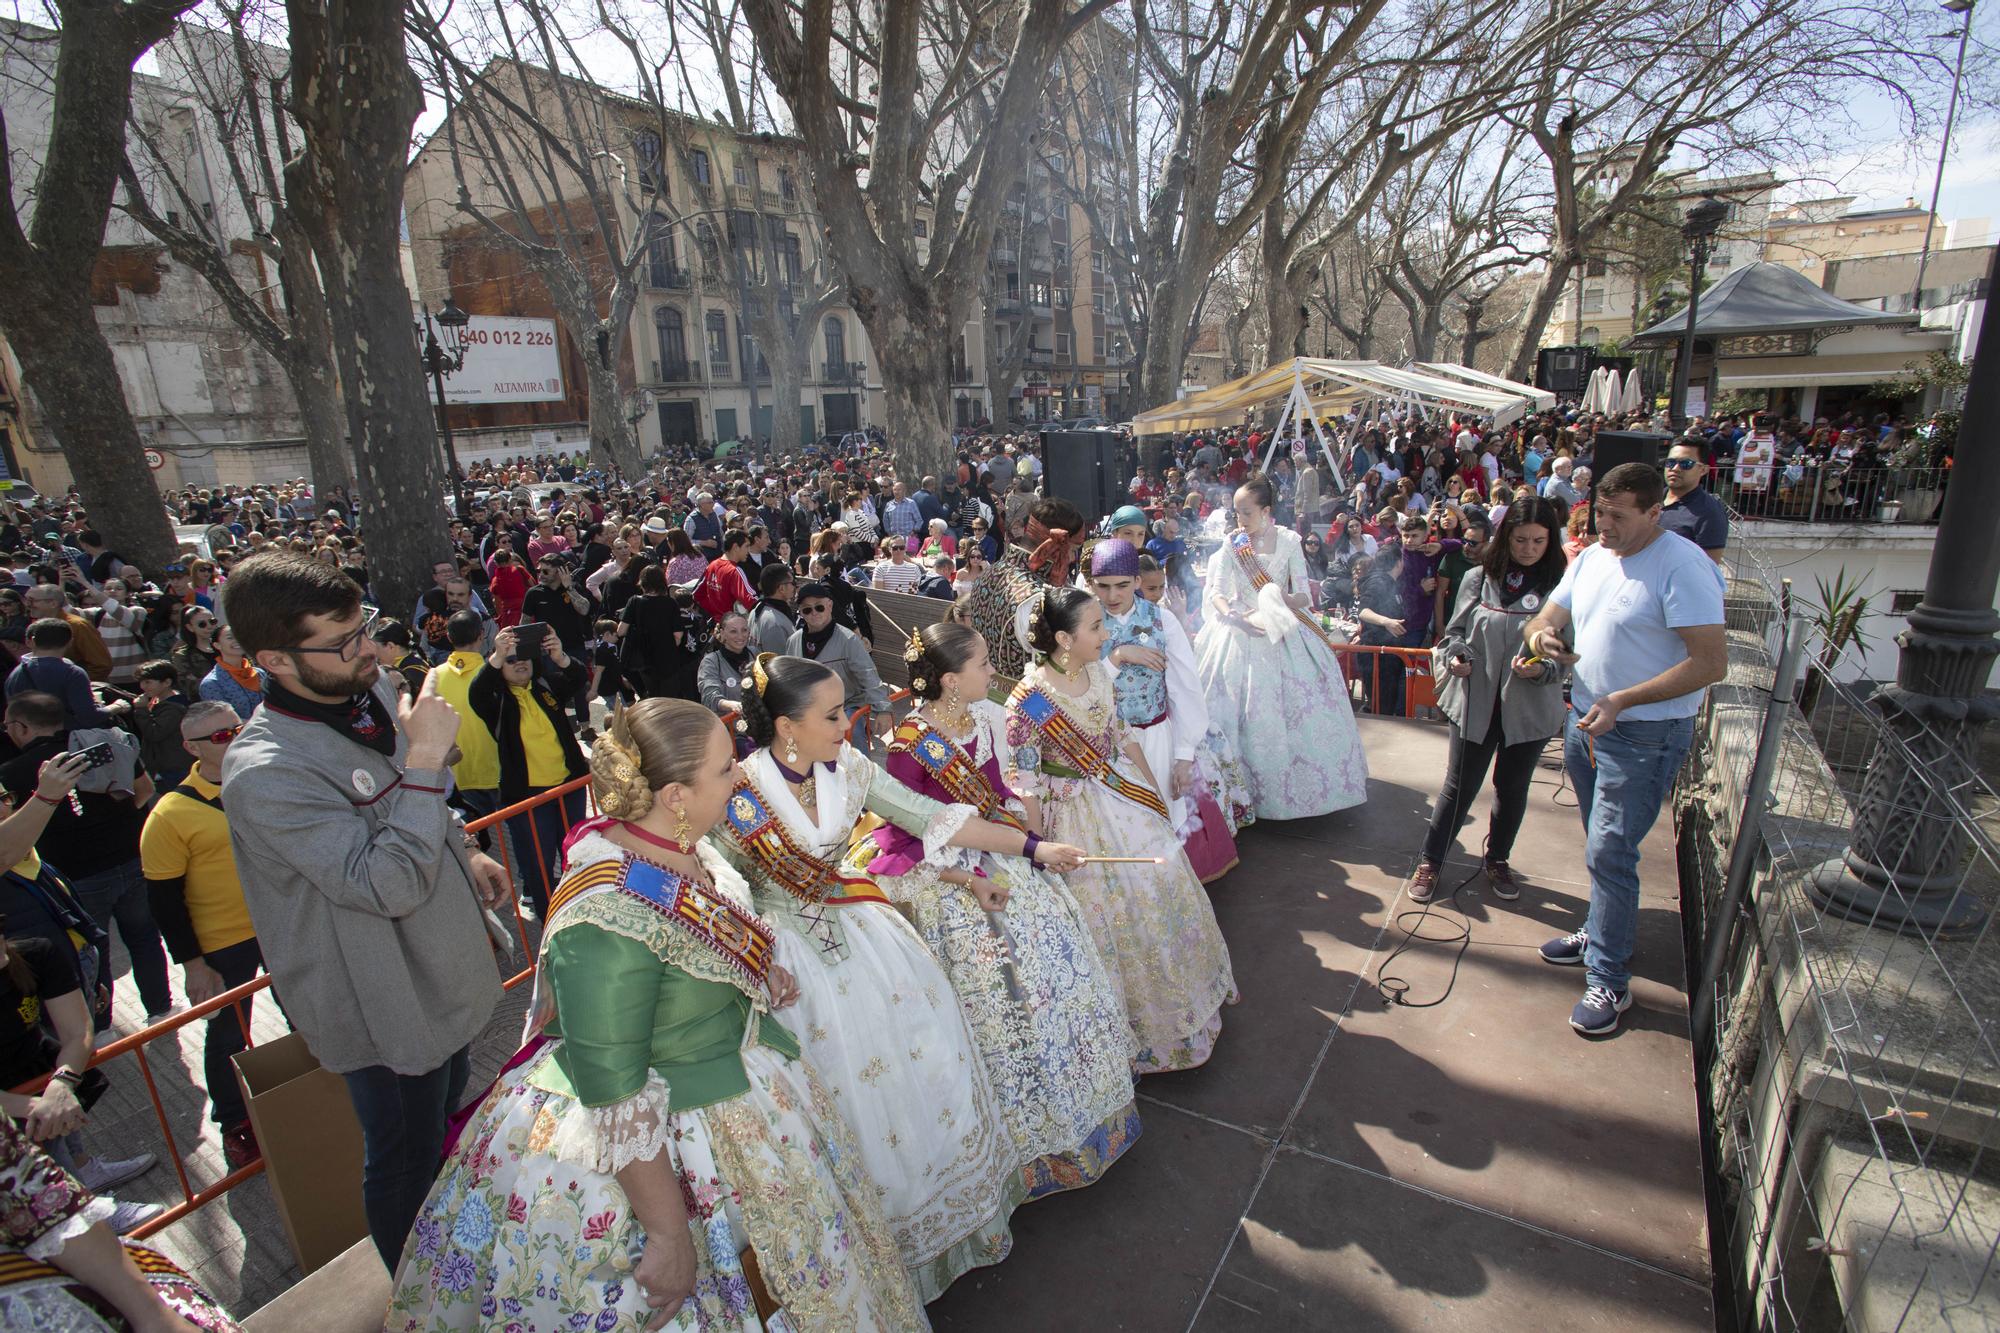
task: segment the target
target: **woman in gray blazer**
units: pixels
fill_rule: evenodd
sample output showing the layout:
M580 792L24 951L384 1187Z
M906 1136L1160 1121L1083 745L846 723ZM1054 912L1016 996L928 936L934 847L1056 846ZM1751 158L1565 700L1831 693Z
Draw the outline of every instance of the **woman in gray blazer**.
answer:
M1412 902L1429 902L1435 893L1439 868L1489 768L1493 768L1495 801L1483 857L1484 872L1495 897L1512 902L1520 893L1506 860L1523 819L1532 775L1547 739L1561 731L1564 705L1558 664L1525 656L1521 628L1538 612L1561 579L1566 562L1560 541L1565 518L1559 505L1537 496L1512 504L1480 567L1464 576L1452 616L1432 649L1432 673L1438 684L1438 705L1451 722L1451 740L1445 781L1409 891Z

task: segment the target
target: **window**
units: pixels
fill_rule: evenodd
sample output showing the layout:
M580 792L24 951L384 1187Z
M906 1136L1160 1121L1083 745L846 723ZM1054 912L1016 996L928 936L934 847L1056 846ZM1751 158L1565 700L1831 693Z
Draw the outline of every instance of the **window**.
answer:
M1093 356L1096 361L1101 362L1106 359L1106 347L1107 341L1105 336L1100 334L1093 337Z
M757 165L755 159L744 155L737 155L733 161L733 179L736 186L754 188L757 176Z
M1595 346L1599 343L1601 336L1599 328L1595 326L1583 328L1577 341L1584 346Z
M786 167L780 167L778 175L781 195L787 202L797 199L796 185L792 171Z
M705 190L713 186L709 155L705 150L694 149L689 152L688 163L688 171L697 187Z
M1602 259L1591 259L1586 262L1585 273L1586 277L1603 277L1607 271L1607 262Z
M651 131L640 131L633 136L634 155L637 161L639 183L643 191L652 192L659 190L662 183L659 169L661 158L661 143L658 135Z
M1093 248L1090 254L1090 271L1094 274L1102 274L1104 270L1103 253Z
M1073 303L1073 292L1071 287L1066 284L1057 284L1054 289L1055 304L1057 308L1068 309Z
M913 223L914 236L920 239L928 237L928 221L922 218L916 218Z
M838 316L827 316L823 325L827 363L837 370L845 367L848 359L845 347L844 325Z
M730 368L730 356L727 332L727 314L722 311L709 311L705 317L705 330L707 354L713 378L727 378Z
M753 365L758 378L769 378L768 363L759 349L754 338L739 319L737 343L739 360L743 375L748 379Z
M678 268L676 240L670 225L663 218L653 217L649 222L651 233L648 242L648 284L658 290L675 286Z
M1057 275L1067 275L1071 265L1071 251L1068 242L1052 242L1051 250L1052 258L1052 267Z
M1093 288L1091 309L1101 316L1106 310L1106 290L1102 287Z
M684 318L680 310L672 306L662 306L656 310L655 318L660 350L660 379L673 381L685 378L687 359Z
M1580 308L1583 313L1601 313L1604 307L1604 297L1601 291L1586 290L1581 299Z
M1071 361L1072 347L1072 335L1066 332L1058 331L1054 333L1054 349L1055 359L1062 364Z

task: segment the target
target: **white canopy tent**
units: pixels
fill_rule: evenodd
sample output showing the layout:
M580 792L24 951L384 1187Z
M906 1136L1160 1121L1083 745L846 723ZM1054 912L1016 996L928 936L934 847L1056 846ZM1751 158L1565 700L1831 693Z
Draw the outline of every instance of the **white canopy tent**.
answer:
M1310 428L1340 485L1347 482L1321 426L1324 416L1398 408L1426 414L1433 409L1464 412L1489 417L1502 426L1536 409L1554 405L1553 395L1460 366L1438 363L1399 368L1372 361L1343 361L1302 357L1188 396L1136 416L1132 424L1136 436L1241 425L1251 413L1282 403L1282 415L1262 463L1268 469L1279 439L1291 435L1303 438Z

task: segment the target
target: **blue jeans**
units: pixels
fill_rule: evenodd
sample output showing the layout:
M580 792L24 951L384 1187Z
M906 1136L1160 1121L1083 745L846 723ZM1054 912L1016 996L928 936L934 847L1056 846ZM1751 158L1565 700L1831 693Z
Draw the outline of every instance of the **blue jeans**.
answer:
M405 1242L438 1171L449 1117L462 1097L469 1077L469 1046L461 1049L437 1069L418 1075L400 1075L385 1066L369 1067L343 1074L364 1137L363 1202L370 1235L390 1272L396 1271Z
M515 874L527 893L539 917L546 923L550 895L556 884L563 842L569 829L587 816L585 793L579 790L538 806L526 813L509 817L506 824L512 846Z
M1619 720L1610 731L1594 739L1594 753L1572 712L1566 721L1564 759L1586 830L1585 858L1591 885L1585 960L1588 982L1621 991L1628 986L1636 936L1640 887L1638 873L1639 849L1657 817L1693 738L1693 719Z
M69 878L78 903L109 933L114 926L130 957L132 974L147 1014L165 1013L172 1005L167 958L160 931L151 912L148 893L137 857L129 863L90 875ZM110 989L111 980L109 951L100 963L99 983Z

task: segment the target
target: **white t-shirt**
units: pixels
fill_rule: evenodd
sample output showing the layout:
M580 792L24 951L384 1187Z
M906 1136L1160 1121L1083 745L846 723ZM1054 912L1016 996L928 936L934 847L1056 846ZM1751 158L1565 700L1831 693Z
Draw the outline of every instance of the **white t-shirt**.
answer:
M1688 657L1678 629L1723 623L1724 576L1711 558L1692 542L1676 533L1663 531L1635 555L1622 557L1600 544L1588 547L1571 563L1550 598L1571 612L1576 661L1571 701L1580 716L1601 696L1650 680ZM1630 707L1619 715L1636 721L1693 717L1703 696L1699 689L1683 696Z

